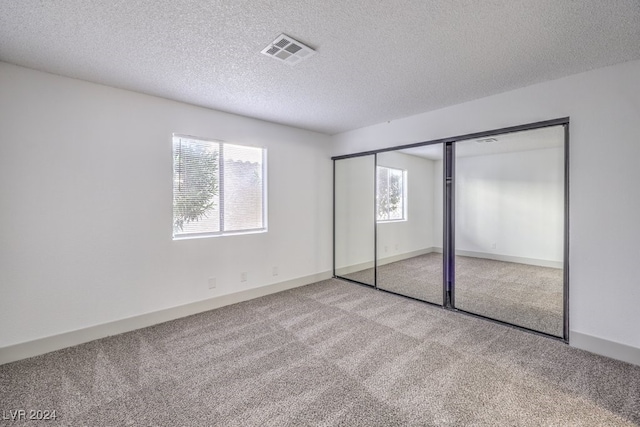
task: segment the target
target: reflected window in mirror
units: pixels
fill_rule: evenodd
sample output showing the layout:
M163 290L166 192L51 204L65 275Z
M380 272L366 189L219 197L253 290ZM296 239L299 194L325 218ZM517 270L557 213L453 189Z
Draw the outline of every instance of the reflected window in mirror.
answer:
M406 190L407 184L407 173L405 170L381 166L377 166L377 192L376 196L377 208L377 222L396 221L405 221L407 218L406 214L407 196Z

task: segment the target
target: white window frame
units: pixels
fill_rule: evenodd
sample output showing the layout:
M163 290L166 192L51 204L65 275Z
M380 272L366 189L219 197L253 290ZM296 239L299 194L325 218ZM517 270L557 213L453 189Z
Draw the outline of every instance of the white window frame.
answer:
M267 196L267 148L228 142L214 139L210 139L188 135L174 133L171 140L172 144L172 201L174 196L174 190L173 183L174 179L173 172L175 169L174 158L175 160L174 142L176 138L183 138L200 142L205 143L217 144L219 146L218 175L219 180L218 184L219 190L219 214L220 231L216 231L197 233L176 233L173 223L175 220L172 210L172 236L173 240L181 240L203 238L225 236L264 233L268 231L267 216L268 209ZM262 227L258 228L228 231L224 230L224 145L229 145L246 147L260 149L262 153Z
M407 175L407 171L403 169L380 165L376 165L376 223L384 223L401 222L409 220L407 214L408 210L407 189L408 185ZM402 196L402 213L401 218L389 219L380 219L379 214L379 199L380 195L379 193L379 189L377 185L378 175L378 170L381 168L391 171L401 172Z

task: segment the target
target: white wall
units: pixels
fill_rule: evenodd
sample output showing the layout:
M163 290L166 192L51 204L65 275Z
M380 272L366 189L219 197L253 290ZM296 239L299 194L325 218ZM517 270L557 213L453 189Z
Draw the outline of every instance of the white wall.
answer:
M407 221L381 222L377 224L378 258L383 259L422 250L428 250L434 246L434 161L425 158L398 152L384 152L377 155L378 165L405 170L407 174Z
M453 136L569 116L571 137L570 146L570 323L571 335L605 340L640 349L640 284L639 246L640 238L640 192L637 187L640 177L640 79L640 61L633 61L531 86L435 111L360 129L334 136L333 154L337 155Z
M227 294L331 270L331 198L332 174L328 146L331 138L320 134L199 108L176 102L60 77L0 62L0 348L19 343ZM172 153L171 136L173 132L268 148L268 233L188 240L172 241ZM208 289L207 278L217 277L217 289ZM240 272L248 273L248 281L240 283ZM279 266L279 276L272 276L272 266Z
M480 156L458 157L456 163L456 250L476 252L493 256L494 254L525 259L524 261L533 263L549 261L561 268L563 257L564 217L564 157L562 148L542 149Z

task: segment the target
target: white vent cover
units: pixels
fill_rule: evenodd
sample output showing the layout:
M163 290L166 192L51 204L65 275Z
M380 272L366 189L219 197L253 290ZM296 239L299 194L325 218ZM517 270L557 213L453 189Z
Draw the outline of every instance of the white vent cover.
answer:
M495 138L489 137L491 138L487 138L481 139L476 140L476 143L481 144L491 144L496 143L499 141Z
M294 65L312 56L316 53L313 49L299 42L284 34L282 34L260 52L263 54L293 66Z

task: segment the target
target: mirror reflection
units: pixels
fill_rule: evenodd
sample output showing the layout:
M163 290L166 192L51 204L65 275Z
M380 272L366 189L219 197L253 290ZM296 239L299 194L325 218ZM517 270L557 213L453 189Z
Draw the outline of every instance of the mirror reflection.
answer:
M372 286L375 284L374 257L375 253L374 244L375 235L374 224L374 191L375 155L369 155L338 160L334 161L335 185L335 253L335 275Z
M451 218L444 218L444 148L442 144L432 144L337 160L335 164L335 275L398 294L441 305L443 301L443 223L452 222L452 246L446 246L455 251L454 259L447 261L453 294L450 307L563 338L564 321L565 167L564 125L559 125L448 143L450 152L455 154L449 169L454 176L450 186L455 206Z
M564 141L564 129L561 125L456 143L455 194L456 198L455 213L455 306L460 309L556 336L563 336Z
M442 230L440 225L442 221L442 205L437 203L442 197L442 144L437 144L410 149L377 153L376 183L376 207L378 288L414 298L442 305Z

